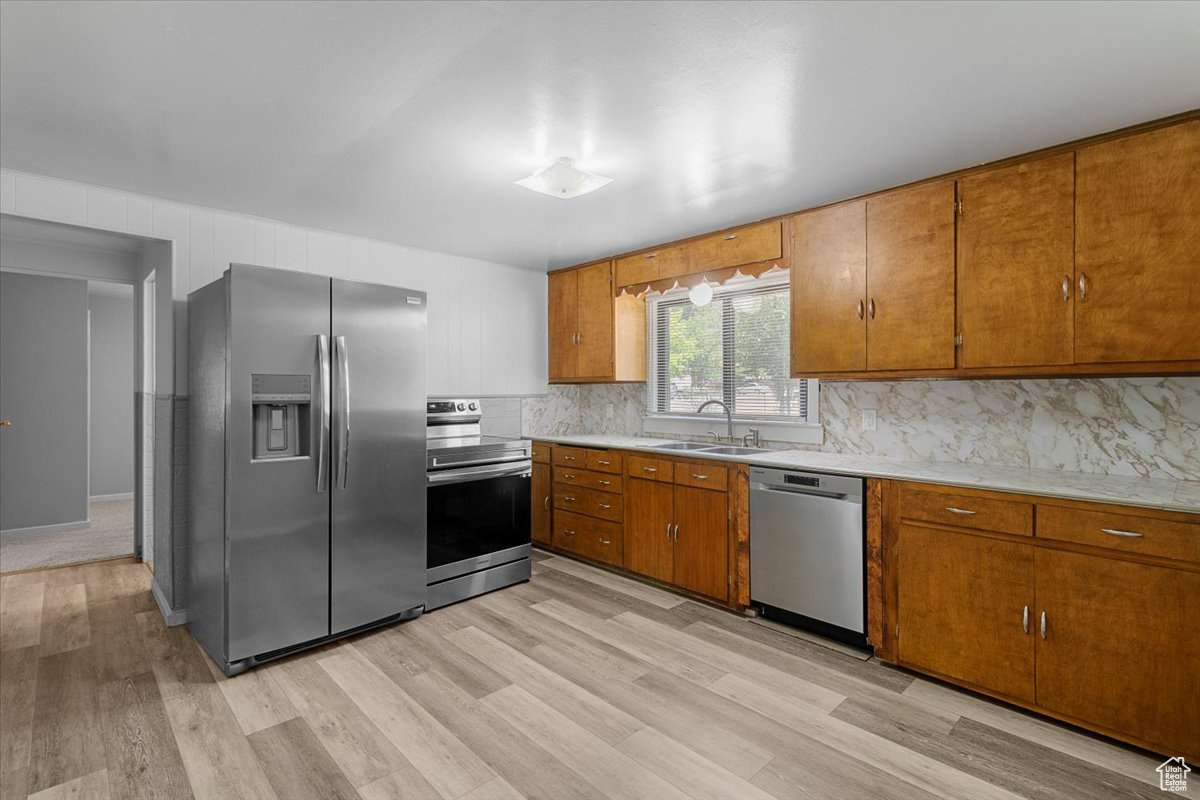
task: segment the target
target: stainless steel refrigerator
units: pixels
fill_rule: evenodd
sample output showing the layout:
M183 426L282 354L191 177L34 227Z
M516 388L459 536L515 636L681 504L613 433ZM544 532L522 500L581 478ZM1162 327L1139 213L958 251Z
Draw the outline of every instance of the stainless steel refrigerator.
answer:
M425 397L426 297L422 292L253 266L232 265L221 279L189 295L189 425L188 626L226 675L340 635L421 614L426 597Z

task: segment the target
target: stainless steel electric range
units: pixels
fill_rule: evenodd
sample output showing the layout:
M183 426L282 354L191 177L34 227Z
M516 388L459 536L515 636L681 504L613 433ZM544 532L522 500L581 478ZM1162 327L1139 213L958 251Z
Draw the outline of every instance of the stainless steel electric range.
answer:
M426 611L529 579L531 575L531 520L530 515L531 441L482 435L480 427L481 413L478 399L430 400L427 404L427 488L428 510L427 592Z

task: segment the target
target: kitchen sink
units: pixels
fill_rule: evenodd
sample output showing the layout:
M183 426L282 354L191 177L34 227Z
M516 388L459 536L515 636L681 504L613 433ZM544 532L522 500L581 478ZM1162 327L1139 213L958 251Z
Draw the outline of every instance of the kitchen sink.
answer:
M702 450L711 450L713 445L701 442L673 441L666 441L660 444L646 445L646 447L656 449L685 451Z
M702 451L707 454L724 455L751 455L769 452L767 448L759 448L736 446L708 446Z

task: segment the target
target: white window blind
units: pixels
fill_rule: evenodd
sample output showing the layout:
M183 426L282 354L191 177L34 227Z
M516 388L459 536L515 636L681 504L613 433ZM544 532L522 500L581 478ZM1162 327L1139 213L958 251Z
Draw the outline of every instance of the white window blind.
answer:
M649 327L650 359L653 371L650 383L650 408L657 414L693 414L705 400L721 400L730 406L735 416L743 418L773 418L815 422L809 418L809 380L790 378L790 296L787 282L758 280L715 288L713 300L706 306L694 306L683 292L650 299ZM710 408L705 413L715 413L720 409Z

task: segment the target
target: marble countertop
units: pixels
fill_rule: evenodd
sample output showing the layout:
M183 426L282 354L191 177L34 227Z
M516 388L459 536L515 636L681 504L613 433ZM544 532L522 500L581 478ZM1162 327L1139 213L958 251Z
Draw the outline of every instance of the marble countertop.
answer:
M686 456L762 466L803 469L821 472L916 481L948 485L1185 512L1200 513L1200 481L1124 477L966 463L905 461L866 456L786 449L750 455L725 456L708 453L664 450L657 446L668 440L655 438L615 435L572 435L550 436L525 434L531 439L579 446L644 450L674 456Z

